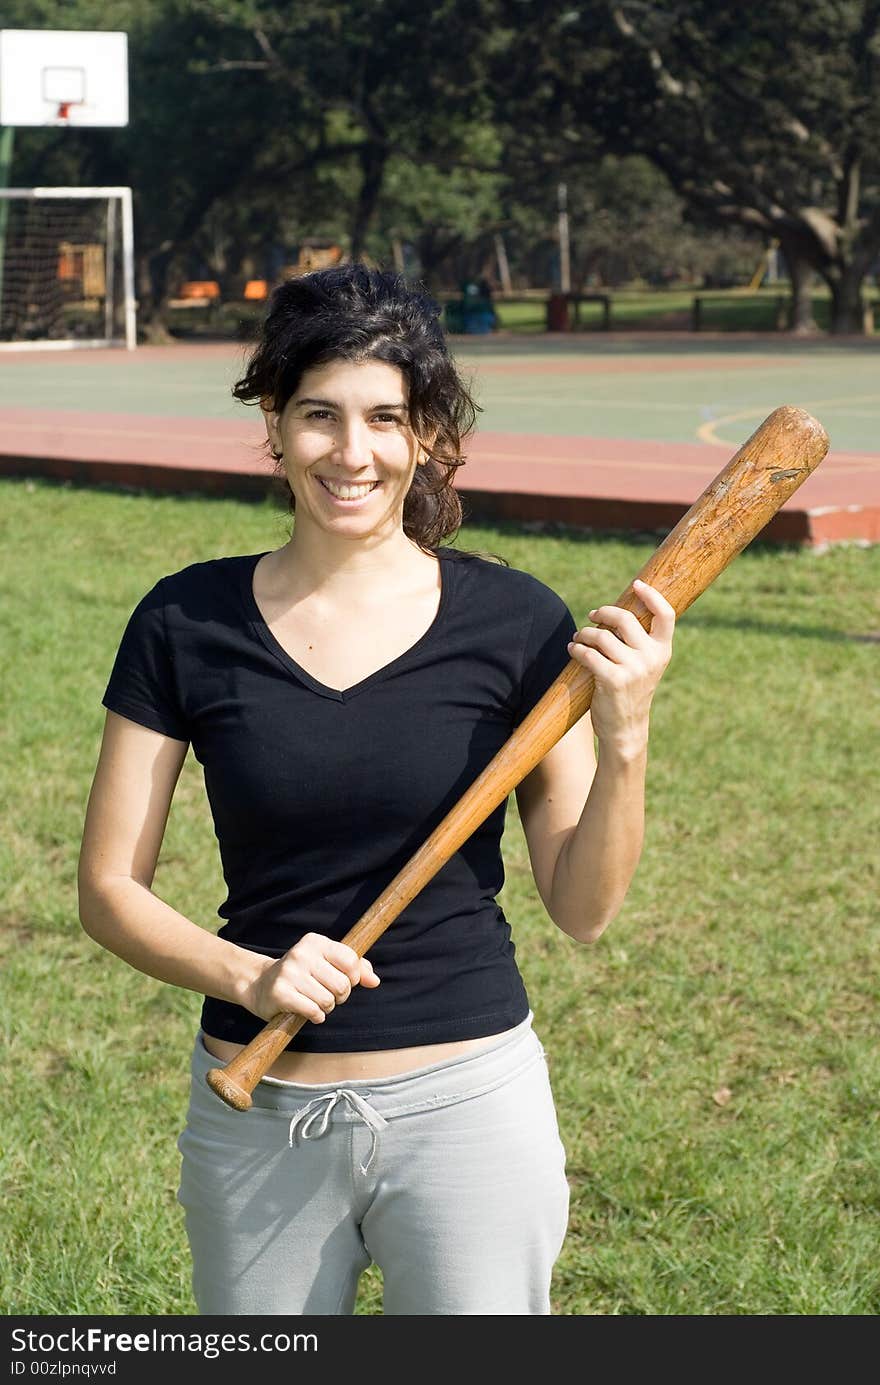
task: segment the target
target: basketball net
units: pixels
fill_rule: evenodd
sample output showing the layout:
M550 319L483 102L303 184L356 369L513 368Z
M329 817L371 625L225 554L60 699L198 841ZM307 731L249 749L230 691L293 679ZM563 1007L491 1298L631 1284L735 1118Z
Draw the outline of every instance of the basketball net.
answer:
M72 107L77 106L83 106L85 102L80 100L59 101L55 123L58 125L65 125L69 123L70 113Z

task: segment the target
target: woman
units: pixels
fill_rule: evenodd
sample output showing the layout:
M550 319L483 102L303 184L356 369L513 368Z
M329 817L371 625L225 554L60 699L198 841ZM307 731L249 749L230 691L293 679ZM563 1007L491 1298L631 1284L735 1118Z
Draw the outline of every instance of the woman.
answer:
M351 1314L360 1273L373 1260L383 1271L386 1314L548 1314L550 1274L564 1238L569 1200L552 1096L507 923L498 905L504 806L494 811L362 960L340 940L493 756L571 656L595 673L592 719L583 717L516 791L537 889L553 922L578 942L597 939L621 906L641 851L649 703L670 653L674 612L651 587L638 590L654 621L650 635L624 610L603 606L579 632L561 599L529 574L442 546L461 520L452 478L475 410L447 352L435 305L396 276L353 266L315 272L279 287L236 397L262 406L270 446L286 479L296 517L289 542L273 552L201 562L160 581L131 615L105 694L106 728L85 824L80 871L81 919L90 936L147 974L204 994L179 1188L193 1257L193 1290L201 1314ZM172 796L189 744L202 764L228 889L219 936L193 923L150 890ZM231 1112L205 1084L206 1070L228 1060L279 1010L309 1020L255 1092L251 1112Z

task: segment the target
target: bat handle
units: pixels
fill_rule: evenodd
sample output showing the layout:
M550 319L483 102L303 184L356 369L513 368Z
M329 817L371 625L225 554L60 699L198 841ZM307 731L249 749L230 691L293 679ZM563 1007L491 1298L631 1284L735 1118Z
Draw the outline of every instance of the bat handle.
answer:
M306 1021L304 1016L288 1013L277 1015L269 1021L253 1040L225 1066L210 1069L206 1079L209 1086L226 1104L242 1112L252 1107L252 1091Z

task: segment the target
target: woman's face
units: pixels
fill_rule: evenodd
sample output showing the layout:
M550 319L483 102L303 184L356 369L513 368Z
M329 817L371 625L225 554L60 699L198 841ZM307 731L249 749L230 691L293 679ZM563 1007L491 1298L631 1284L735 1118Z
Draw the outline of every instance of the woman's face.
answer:
M295 498L297 529L304 523L349 538L380 536L402 526L403 503L422 453L409 425L407 384L400 369L382 362L370 360L357 363L336 360L307 371L280 414L265 412L267 431L273 451L282 454L284 471Z

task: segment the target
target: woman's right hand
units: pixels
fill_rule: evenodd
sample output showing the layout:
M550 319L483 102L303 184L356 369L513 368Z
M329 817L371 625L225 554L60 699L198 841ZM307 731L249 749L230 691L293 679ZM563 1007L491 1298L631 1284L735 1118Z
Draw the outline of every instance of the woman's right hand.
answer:
M314 1023L322 1023L335 1006L347 1000L354 986L359 985L374 988L381 983L367 958L362 958L348 945L316 933L308 933L280 959L268 963L258 976L248 985L242 1002L246 1008L263 1020L268 1020L280 1013L295 1013Z

